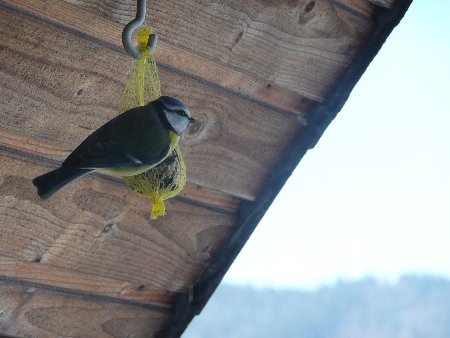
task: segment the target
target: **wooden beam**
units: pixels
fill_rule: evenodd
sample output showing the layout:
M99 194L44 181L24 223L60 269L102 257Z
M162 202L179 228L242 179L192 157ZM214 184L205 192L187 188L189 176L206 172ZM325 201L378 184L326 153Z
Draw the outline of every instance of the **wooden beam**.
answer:
M0 240L0 255L17 260L30 262L39 261L46 268L50 266L58 270L30 270L33 266L15 271L13 267L8 270L5 262L4 269L11 278L24 279L29 272L34 282L67 288L72 287L87 291L97 282L106 283L101 277L124 282L120 285L116 281L114 289L98 289L99 293L118 294L120 286L130 285L129 293L122 295L131 299L139 295L139 287L144 284L144 290L164 290L170 292L187 293L207 262L220 246L221 242L233 226L235 217L178 200L170 200L166 202L167 215L156 220L149 220L149 201L133 193L124 185L97 177L87 176L68 186L47 200L40 200L30 180L50 168L37 161L3 150L0 154L0 222L2 229ZM72 286L58 269L66 269L93 276L85 287L81 284L82 275ZM46 274L39 280L39 271L46 272L53 276L53 281L45 282ZM146 297L153 297L151 292ZM36 269L41 269L37 263Z
M375 6L367 0L328 0L332 3L342 8L347 11L356 15L360 15L364 17L369 20L373 20L373 16L376 10L376 6Z
M96 299L88 299L64 293L55 293L45 289L25 285L5 284L0 282L1 307L0 324L0 336L4 337L3 334L10 335L14 337L72 337L94 337L98 338L125 337L154 337L163 328L167 321L167 314L133 305L108 302Z
M255 0L243 6L242 1L230 1L225 4L213 6L207 1L180 1L158 2L148 19L156 28L161 38L156 54L160 63L233 91L243 96L285 111L301 114L305 112L304 105L314 101L321 101L338 76L352 60L358 47L372 29L371 21L362 19L345 10L326 1L317 1L311 9L303 2L291 2L282 6L271 6ZM119 2L109 1L105 3L98 0L76 2L81 6L86 6L87 11L62 1L50 0L45 2L22 0L5 0L8 7L25 12L116 48L121 48L120 37L123 26L116 23L117 19L126 22L134 18L135 2L130 0ZM191 20L179 20L187 16ZM192 10L200 7L207 10ZM173 16L174 7L178 14ZM111 17L114 21L104 18Z
M375 4L376 5L387 8L391 8L393 6L394 2L394 0L368 0L371 2Z
M0 10L2 17L2 41L3 47L0 51L0 59L2 82L2 99L0 103L0 111L4 117L0 121L0 127L24 135L24 142L19 141L20 135L7 134L13 138L8 142L19 147L31 147L25 151L31 153L37 149L47 158L60 161L94 130L116 115L114 108L125 83L131 60L125 54L105 50L102 46L50 26L7 10ZM304 121L296 115L279 113L253 102L167 69L162 67L160 74L163 93L177 97L186 103L198 121L187 130L182 139L181 146L187 166L188 179L191 183L243 199L254 199L282 150L289 146L290 140L304 127ZM43 140L47 141L44 147Z
M71 152L62 149L47 141L36 137L24 135L20 133L0 127L0 147L20 156L25 159L27 158L40 161L47 164L51 162L58 166ZM187 182L184 188L177 198L183 198L184 202L222 213L232 215L236 213L242 200L235 197L215 191L206 188L193 183ZM123 184L122 180L118 178L106 177L104 178L118 184ZM55 161L49 161L48 158L56 159ZM52 167L48 167L49 171Z
M261 80L268 84L279 86L316 101L321 101L335 80L352 60L359 45L372 30L372 19L327 1L312 1L308 0L284 1L276 4L272 1L246 0L230 0L213 3L207 0L167 0L167 1L149 1L148 20L162 38L172 44L197 55L220 63ZM92 13L97 13L121 22L126 23L134 17L135 5L134 0L122 0L119 5L116 1L90 0L77 0L77 5L82 6Z
M304 132L298 134L297 138L290 148L284 153L283 157L266 182L263 190L255 202L245 202L241 208L238 222L231 234L224 243L219 254L215 255L202 275L197 281L193 288L194 300L190 300L184 295L179 296L176 307L177 311L171 319L166 328L158 337L175 338L180 336L194 317L199 314L221 281L227 271L281 189L307 151L314 147L324 131L341 110L352 90L381 48L392 31L400 22L413 0L397 0L390 11L379 11L376 29L373 34L362 47L354 61L335 85L334 90L330 92L325 101L315 106L311 111L312 115Z
M301 115L311 106L312 100L293 91L281 87L269 82L258 79L239 70L233 69L217 62L169 43L162 37L158 43L156 55L158 63L177 70L197 78L216 84L225 89L279 110ZM22 0L4 0L3 5L14 10L31 16L77 33L85 37L122 51L121 34L124 26L97 14L90 12L66 2L59 0L38 1ZM130 14L133 8L129 7Z
M143 285L138 285L122 280L118 280L80 272L64 268L51 266L37 262L31 262L18 260L3 256L0 256L0 283L27 285L30 287L37 287L55 292L62 292L67 293L81 297L93 299L104 299L102 301L134 304L149 305L149 308L158 309L162 311L169 308L174 299L177 294L172 292L159 289L151 289L147 288Z

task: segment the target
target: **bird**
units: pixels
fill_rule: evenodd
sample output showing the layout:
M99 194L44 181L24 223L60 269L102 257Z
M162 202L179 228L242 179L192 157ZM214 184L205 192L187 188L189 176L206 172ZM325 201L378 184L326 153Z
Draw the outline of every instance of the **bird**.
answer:
M93 171L119 176L131 176L140 174L158 165L166 159L177 145L181 135L191 123L196 122L187 107L179 100L169 96L163 96L145 105L131 109L115 117L93 132L64 160L59 168L37 177L32 180L39 196L45 199L70 182Z

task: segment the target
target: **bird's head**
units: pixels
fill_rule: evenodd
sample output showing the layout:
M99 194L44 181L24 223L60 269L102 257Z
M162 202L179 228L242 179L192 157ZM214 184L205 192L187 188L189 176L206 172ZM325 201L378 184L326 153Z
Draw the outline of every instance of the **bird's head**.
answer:
M171 129L179 136L188 127L190 123L194 123L196 120L192 116L190 112L184 104L180 101L174 98L167 96L162 96L157 100L161 103L164 115L168 122Z

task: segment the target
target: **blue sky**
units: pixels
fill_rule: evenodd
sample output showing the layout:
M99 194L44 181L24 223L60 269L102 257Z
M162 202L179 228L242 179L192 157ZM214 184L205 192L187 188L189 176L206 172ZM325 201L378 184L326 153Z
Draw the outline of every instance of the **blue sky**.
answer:
M450 11L450 0L415 0L401 23L394 31L353 91L345 106L329 127L315 148L307 153L225 277L224 282L262 286L312 288L342 279L350 280L372 275L382 280L394 280L404 273L429 273L450 277L450 107L450 24L448 18Z

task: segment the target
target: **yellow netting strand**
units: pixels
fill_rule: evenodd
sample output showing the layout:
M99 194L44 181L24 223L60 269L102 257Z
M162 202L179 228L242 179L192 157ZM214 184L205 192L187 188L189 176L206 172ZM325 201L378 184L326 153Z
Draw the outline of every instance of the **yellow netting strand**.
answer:
M165 215L165 206L163 201L176 195L183 189L186 181L186 168L178 144L169 156L161 163L157 166L139 175L127 177L123 177L124 182L134 191L139 194L152 200L152 207L150 213L152 219ZM151 27L138 30L138 47L140 51L137 62L134 63L127 84L121 95L118 110L119 114L132 108L145 105L161 96L159 77L154 56L147 47L147 42L152 31Z
M118 112L119 114L132 108L145 105L145 104L158 98L161 96L160 83L154 54L150 52L146 45L150 34L153 32L151 28L144 28L137 31L138 35L138 45L140 51L137 62L134 63L128 80L126 86L121 95L118 107Z

